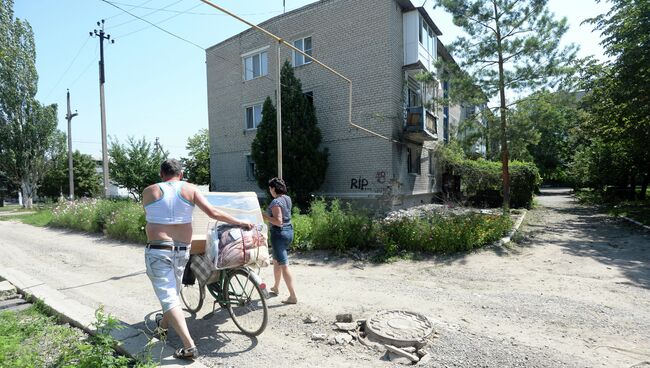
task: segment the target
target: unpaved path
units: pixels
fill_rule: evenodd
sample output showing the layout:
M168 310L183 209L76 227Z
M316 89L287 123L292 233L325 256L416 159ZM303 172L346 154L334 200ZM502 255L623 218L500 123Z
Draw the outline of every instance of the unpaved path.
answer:
M431 341L432 367L630 367L650 360L650 234L630 225L610 219L574 202L567 191L551 190L538 197L539 207L529 212L521 230L524 236L515 246L488 249L464 255L378 265L357 262L316 253L291 256L300 304L293 306L282 306L279 297L270 299L270 319L268 329L256 340L238 333L225 310L212 313L212 302L207 302L197 316L189 316L188 323L203 355L201 361L210 367L389 367L394 364L380 359L381 353L369 350L358 344L343 346L309 341L313 332L333 333L330 325L337 313L348 312L359 318L382 309L404 309L425 314L434 321L439 336ZM104 303L108 312L139 328L159 307L144 271L142 247L62 230L37 228L14 222L0 221L0 246L3 250L0 267L17 267L92 308ZM302 321L309 314L321 319L318 323L305 325ZM270 281L270 268L262 270L264 279ZM170 343L178 346L179 340L172 333Z

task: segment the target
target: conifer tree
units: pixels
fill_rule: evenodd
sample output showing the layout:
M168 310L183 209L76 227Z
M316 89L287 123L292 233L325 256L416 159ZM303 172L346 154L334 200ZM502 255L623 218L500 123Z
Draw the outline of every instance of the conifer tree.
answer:
M327 167L327 150L319 147L322 139L321 132L318 126L314 107L303 92L300 80L294 76L293 67L286 60L281 70L282 89L281 94L282 101L283 177L297 204L304 205L308 203L312 192L318 189L324 181ZM251 154L256 168L255 176L260 188L264 190L268 190L268 180L277 175L277 140L276 109L268 96L262 108L262 120L257 129L256 136L252 144Z

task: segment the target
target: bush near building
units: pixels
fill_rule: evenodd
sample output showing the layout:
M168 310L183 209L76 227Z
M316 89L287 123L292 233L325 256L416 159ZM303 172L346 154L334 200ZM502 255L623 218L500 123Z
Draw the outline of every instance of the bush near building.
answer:
M500 162L487 161L483 159L471 160L464 157L462 150L453 146L439 149L442 163L448 174L460 177L461 189L462 196L473 205L493 207L499 207L503 200L502 187L502 168ZM511 161L509 165L510 183L510 207L514 208L531 207L534 194L538 192L541 179L538 168L532 163Z

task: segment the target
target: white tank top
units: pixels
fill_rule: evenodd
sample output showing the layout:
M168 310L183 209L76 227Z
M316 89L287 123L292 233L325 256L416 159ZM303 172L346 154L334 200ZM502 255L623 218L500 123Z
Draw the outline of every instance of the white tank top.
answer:
M181 196L181 188L185 182L182 181L170 181L157 184L162 192L162 196L157 200L150 203L144 206L147 223L166 224L183 224L192 222L192 214L194 205Z

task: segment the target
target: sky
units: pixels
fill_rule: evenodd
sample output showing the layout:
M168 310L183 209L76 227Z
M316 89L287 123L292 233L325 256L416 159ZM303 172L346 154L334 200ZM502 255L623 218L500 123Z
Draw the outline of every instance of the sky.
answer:
M246 29L246 25L197 0L14 0L14 15L31 23L35 36L37 57L36 65L39 76L37 99L44 104L57 103L59 129L67 133L66 106L66 90L70 89L72 110L79 113L72 120L72 148L101 159L101 129L98 68L99 40L88 33L99 28L96 22L104 18L104 29L116 42L112 44L104 43L106 124L109 139L125 143L129 136L153 143L156 138L171 157L179 158L188 155L185 146L189 137L208 127L206 70L204 49ZM549 0L549 8L558 18L567 17L570 28L563 40L564 44L574 43L580 46L579 56L593 55L602 60L606 59L599 44L599 35L591 32L591 26L579 24L585 19L607 11L610 6L605 2L598 3L594 0ZM213 0L219 5L254 23L259 23L283 12L283 0ZM424 5L443 34L440 38L445 45L450 43L462 32L451 22L451 16L439 8L433 9L434 0L412 0L415 5ZM285 0L286 12L316 1L312 0ZM171 35L110 5L108 1L176 35ZM241 60L232 60L234 65L240 65Z

